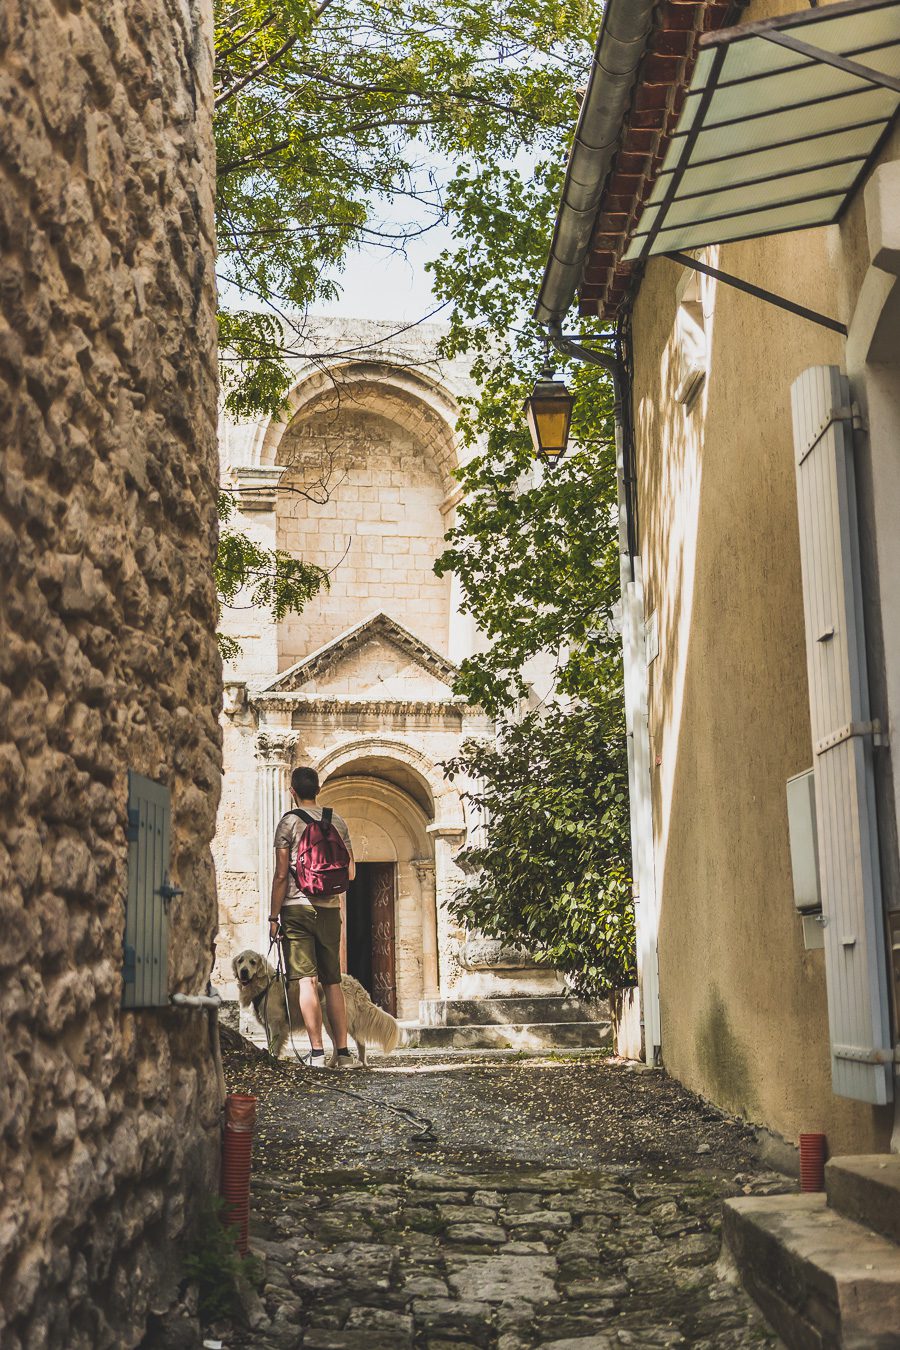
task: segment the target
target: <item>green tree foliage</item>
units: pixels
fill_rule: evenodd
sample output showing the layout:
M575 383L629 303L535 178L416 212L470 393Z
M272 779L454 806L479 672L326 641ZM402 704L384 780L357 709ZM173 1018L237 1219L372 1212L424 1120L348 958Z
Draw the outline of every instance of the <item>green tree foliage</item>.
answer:
M485 820L484 839L462 856L471 877L454 901L458 917L492 936L520 942L568 974L582 991L600 994L634 980L634 918L631 900L627 775L620 648L615 621L619 571L612 386L598 367L559 363L576 398L570 453L552 469L536 469L521 407L541 363L540 343L530 321L552 229L573 115L565 103L553 110L549 150L530 175L466 165L458 170L446 196L456 224L457 243L434 264L436 293L454 301L446 352L471 355L480 392L464 409L461 430L474 455L459 473L464 497L437 570L458 575L466 607L488 640L485 650L463 662L457 688L498 720L498 744L468 743L448 769L470 780L469 801ZM555 666L555 694L523 715L529 695L528 661L549 655Z
M290 381L285 355L309 352L301 318L310 307L337 294L334 276L350 249L363 243L397 250L429 226L452 219L456 205L447 199L447 165L473 180L483 176L488 202L497 199L491 180L498 163L557 146L560 131L576 114L575 90L585 77L600 13L594 0L300 0L215 0L216 56L217 225L220 275L240 303L226 306L220 321L227 406L232 413L277 412ZM474 219L461 222L463 233L478 225Z
M577 988L597 995L630 984L634 977L634 919L631 899L627 769L620 645L615 629L615 603L619 590L614 468L602 387L579 400L580 418L595 421L596 444L589 443L590 426L581 425L582 447L537 481L530 477L520 432L510 429L520 389L509 395L508 420L501 425L495 402L472 411L475 426L486 416L488 449L460 474L468 495L437 569L459 575L467 607L489 639L486 650L462 662L457 690L480 704L498 720L497 746L471 741L448 768L475 784L468 801L486 822L486 843L465 850L462 861L471 878L452 902L459 919L491 936L520 942L571 977ZM526 662L542 654L554 657L557 696L519 716L528 694Z
M498 744L470 742L449 770L470 774L480 786L468 795L473 806L487 815L486 843L466 849L464 863L473 876L453 901L458 917L490 936L520 943L569 976L575 987L588 994L601 994L634 982L634 924L624 840L628 836L627 769L622 729L598 707L585 701L567 711L558 705L528 714L521 722L502 722Z

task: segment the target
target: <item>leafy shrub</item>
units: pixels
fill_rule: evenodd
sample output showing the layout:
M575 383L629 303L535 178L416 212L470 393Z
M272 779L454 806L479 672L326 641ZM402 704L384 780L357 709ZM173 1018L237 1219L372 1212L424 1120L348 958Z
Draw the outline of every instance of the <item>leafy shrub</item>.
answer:
M185 1259L185 1271L189 1279L198 1285L200 1320L205 1325L221 1320L229 1320L241 1314L240 1290L242 1285L260 1286L264 1270L261 1261L254 1255L241 1256L236 1246L236 1230L225 1223L226 1202L219 1196L207 1198L202 1207L195 1230L193 1244Z
M479 786L466 794L471 805L486 816L485 840L464 850L460 860L472 877L450 904L457 918L491 937L519 943L568 976L577 990L596 997L635 982L634 914L629 875L627 769L624 727L610 712L589 705L568 709L556 705L502 726L497 743L467 742L458 758L447 766L450 774L466 773Z

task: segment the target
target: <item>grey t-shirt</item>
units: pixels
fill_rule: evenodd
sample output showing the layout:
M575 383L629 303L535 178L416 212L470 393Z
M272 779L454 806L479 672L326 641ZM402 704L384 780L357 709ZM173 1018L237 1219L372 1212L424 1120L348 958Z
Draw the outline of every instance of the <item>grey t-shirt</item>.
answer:
M276 828L274 839L274 849L285 848L289 849L291 869L293 868L300 840L308 824L300 817L290 812L282 817ZM314 903L299 889L292 869L288 875L288 887L282 907L302 905L312 908ZM352 846L349 831L345 821L337 813L332 812L332 821L352 857ZM339 907L341 898L339 894L315 901L315 907ZM316 820L321 820L324 808L319 806L303 806L304 812Z

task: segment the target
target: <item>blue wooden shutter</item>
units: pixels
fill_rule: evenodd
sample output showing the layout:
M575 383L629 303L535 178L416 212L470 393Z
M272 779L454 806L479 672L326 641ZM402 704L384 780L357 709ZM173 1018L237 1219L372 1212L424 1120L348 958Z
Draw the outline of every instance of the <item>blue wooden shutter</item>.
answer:
M875 731L870 716L864 639L849 385L837 367L811 367L794 382L792 395L809 692L812 732L833 1085L837 1094L880 1105L892 1097L891 1047L886 960L872 760Z
M122 1006L128 1008L164 1006L168 1005L168 875L170 840L170 792L168 788L136 773L129 771L128 834L128 881L123 970L124 982Z

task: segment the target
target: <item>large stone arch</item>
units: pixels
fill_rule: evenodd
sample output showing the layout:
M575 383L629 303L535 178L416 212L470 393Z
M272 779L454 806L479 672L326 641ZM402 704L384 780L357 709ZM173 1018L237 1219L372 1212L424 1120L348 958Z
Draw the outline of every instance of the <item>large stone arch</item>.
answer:
M363 410L378 412L397 425L419 436L428 444L448 494L455 487L453 472L459 463L455 427L460 408L452 394L437 378L424 371L406 369L385 360L355 361L321 367L310 366L301 373L287 397L287 413L260 426L253 449L253 462L261 467L270 467L280 463L279 450L285 437L298 421L318 413L336 411L349 405Z
M401 766L413 775L419 790L414 785L409 794L418 804L433 827L456 829L465 833L466 825L462 801L459 793L447 779L439 766L424 752L407 741L394 736L374 734L343 741L320 756L314 764L324 788L330 779L352 776L363 771L362 765L371 765L373 760ZM393 776L388 769L388 774L378 773L390 781Z
M301 615L287 614L277 629L277 662L282 669L370 614L373 604L410 626L437 651L448 652L452 602L450 577L435 575L432 564L442 549L457 486L454 473L459 461L454 426L457 410L453 395L431 374L377 359L303 371L288 398L289 414L264 428L259 448L261 470L271 473L283 468L274 505L274 543L280 550L322 567L330 579L330 590L317 594Z

